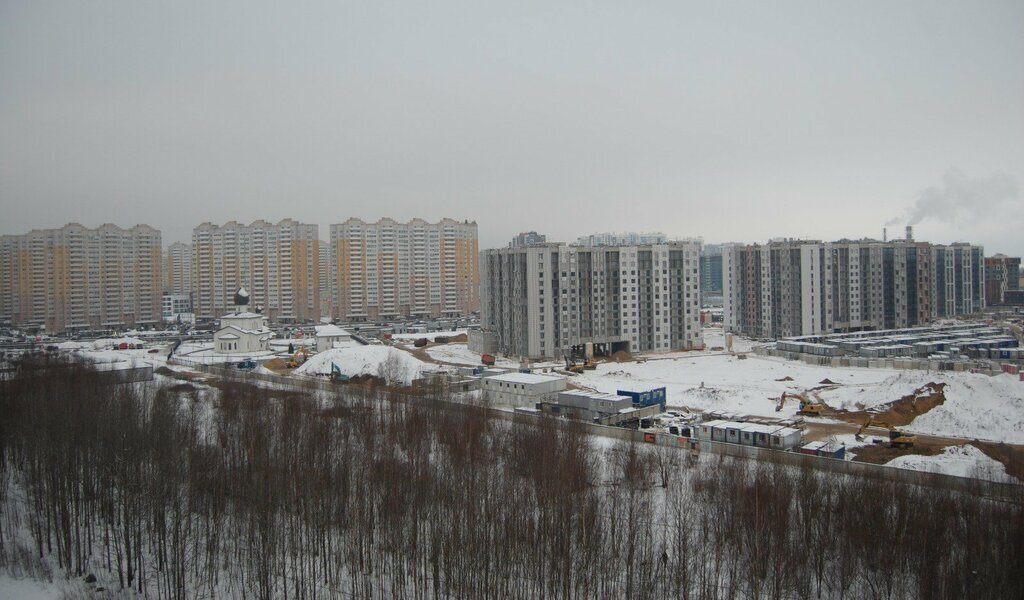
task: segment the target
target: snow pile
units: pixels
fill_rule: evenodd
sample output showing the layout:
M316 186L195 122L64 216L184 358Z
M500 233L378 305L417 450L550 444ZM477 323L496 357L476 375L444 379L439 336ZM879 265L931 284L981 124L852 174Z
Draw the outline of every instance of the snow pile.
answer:
M120 338L103 338L91 342L91 348L95 350L105 350L115 348L122 343L130 344L145 344L144 340L134 337L129 337L125 336Z
M434 360L451 364L474 366L481 365L481 354L473 351L469 350L466 343L451 343L432 347L426 349L427 354ZM504 358L497 358L495 366L506 368L518 368L519 362Z
M940 473L950 475L999 481L1010 480L1003 464L989 457L977 448L968 444L960 446L951 446L944 449L942 453L934 456L908 455L899 457L887 463L889 466L920 471Z
M296 370L297 373L311 375L330 375L332 363L338 366L342 374L352 377L359 375L385 375L385 379L390 379L408 384L419 375L420 370L427 365L407 352L384 346L359 346L357 347L332 349L312 356Z

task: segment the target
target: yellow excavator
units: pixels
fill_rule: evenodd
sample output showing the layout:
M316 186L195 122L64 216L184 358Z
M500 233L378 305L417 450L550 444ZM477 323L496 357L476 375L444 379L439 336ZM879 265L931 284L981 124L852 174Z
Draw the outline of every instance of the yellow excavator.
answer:
M795 393L784 392L777 401L776 410L777 412L782 410L786 401L789 396L800 401L800 407L796 414L811 416L819 416L823 413L824 406L821 402L809 398L801 394Z
M897 430L893 425L885 421L875 419L874 416L869 416L855 435L856 441L863 441L864 437L864 433L867 428L872 426L888 428L889 435L890 447L897 448L908 448L913 446L917 439L916 435Z
M305 347L300 347L293 355L292 359L285 365L289 368L295 368L301 365L309 358L310 354ZM301 363L299 360L300 355L303 357Z

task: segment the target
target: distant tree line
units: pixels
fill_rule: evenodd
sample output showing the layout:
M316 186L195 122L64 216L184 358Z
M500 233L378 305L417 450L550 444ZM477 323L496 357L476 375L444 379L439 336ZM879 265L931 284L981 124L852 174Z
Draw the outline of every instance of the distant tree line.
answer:
M710 456L696 457L675 449L623 443L599 444L580 427L555 419L538 426L495 418L488 408L450 404L439 388L419 397L401 396L382 387L341 386L329 397L256 387L239 381L224 381L214 393L171 383L102 386L88 370L59 368L48 374L1 384L0 401L0 565L52 564L72 576L97 573L127 589L160 598L729 598L1015 598L1024 595L1024 511L1020 502L996 501L967 494Z

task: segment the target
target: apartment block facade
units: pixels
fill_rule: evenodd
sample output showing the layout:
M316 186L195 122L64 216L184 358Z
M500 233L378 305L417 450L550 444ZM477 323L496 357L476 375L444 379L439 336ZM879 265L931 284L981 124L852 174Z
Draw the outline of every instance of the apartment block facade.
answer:
M353 218L330 227L332 257L330 268L332 302L336 317L349 321L362 321L405 316L435 317L464 315L479 310L478 232L476 222L445 219L433 224L417 218L404 224L387 218L371 223Z
M193 267L192 256L192 245L180 242L176 242L169 245L164 253L163 273L164 277L164 292L170 294L179 296L190 295L192 291L192 271Z
M0 320L8 321L14 326L28 328L44 328L49 331L100 329L118 329L160 323L163 281L161 233L145 224L126 229L108 223L92 230L73 222L59 229L35 230L23 235L7 235L0 237Z
M726 329L759 338L771 338L853 331L903 328L927 323L933 319L973 313L984 308L984 267L981 247L966 244L938 245L910 240L880 242L872 240L823 242L803 240L779 240L763 245L727 245L723 251L724 320Z
M1007 291L1015 291L1020 289L1020 258L1007 256L1002 254L998 254L994 256L985 258L985 296L987 306L1004 303L1004 296Z
M194 228L192 239L193 263L192 267L193 309L198 321L214 321L233 308L233 295L238 288L249 290L253 307L260 307L268 318L277 322L296 322L317 321L321 316L318 226L285 219L275 224L260 219L247 225L232 221L222 225L204 223Z
M481 253L481 327L497 336L498 350L506 355L537 357L559 357L578 352L591 343L597 355L619 351L665 351L703 347L699 317L699 241L682 241L663 244L595 247L552 243L537 246L487 250Z

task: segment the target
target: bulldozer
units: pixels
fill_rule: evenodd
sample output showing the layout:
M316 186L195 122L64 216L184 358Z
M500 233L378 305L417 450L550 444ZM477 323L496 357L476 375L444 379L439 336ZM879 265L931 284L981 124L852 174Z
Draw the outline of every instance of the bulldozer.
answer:
M889 436L889 445L893 448L906 448L913 447L917 439L916 435L901 431L897 429L891 424L885 421L875 419L874 416L869 416L855 435L856 441L864 441L864 433L867 428L872 426L888 428Z
M819 401L811 399L804 395L795 393L784 392L777 401L776 410L777 412L782 410L787 399L789 397L799 400L800 404L797 414L809 416L819 416L823 413L824 405Z
M566 365L565 370L571 373L580 374L586 368L584 364L579 364L573 359L566 355L565 359Z

